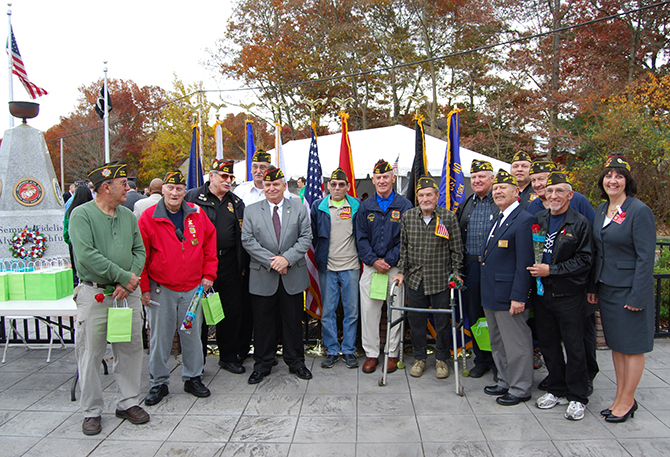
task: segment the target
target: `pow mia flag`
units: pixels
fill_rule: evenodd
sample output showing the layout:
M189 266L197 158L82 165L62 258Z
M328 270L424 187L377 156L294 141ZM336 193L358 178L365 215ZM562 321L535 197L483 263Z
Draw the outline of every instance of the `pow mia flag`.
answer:
M104 84L101 90L95 106L95 110L102 120L104 117L104 95L105 89ZM107 90L107 111L111 113L112 107L111 99Z

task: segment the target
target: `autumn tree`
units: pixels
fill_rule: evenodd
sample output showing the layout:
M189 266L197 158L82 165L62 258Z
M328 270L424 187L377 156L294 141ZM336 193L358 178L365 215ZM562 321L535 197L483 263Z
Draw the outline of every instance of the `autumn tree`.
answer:
M123 160L129 165L129 175L137 176L143 153L151 144L154 126L157 121L157 112L151 109L165 101L164 90L155 86L138 87L132 80L110 79L108 85L113 108L109 115L110 135L110 160ZM45 132L45 137L55 169L60 170L60 138L63 138L65 180L71 182L77 179L84 179L90 170L104 161L104 139L103 122L95 112L94 107L103 84L102 79L91 84L80 87L78 103L73 112L61 118L60 122Z
M653 211L658 221L666 224L670 223L670 122L668 116L670 112L670 75L658 78L650 73L646 78L633 84L626 90L600 102L594 109L581 114L572 125L574 129L573 134L580 138L581 146L578 154L570 158L568 164L579 180L579 187L595 203L600 201L595 182L606 158L609 154L617 152L625 155L633 161L632 173L638 186L638 198L642 199Z
M202 114L203 164L205 169L215 156L214 132L209 120L212 106L208 101L200 83L185 84L174 74L172 91L166 94L171 103L166 104L160 111L155 127L153 141L149 144L141 162L141 171L139 177L145 183L156 177L162 177L169 171L179 168L184 168L184 163L188 160L192 139L192 132L193 126L198 124L198 116Z

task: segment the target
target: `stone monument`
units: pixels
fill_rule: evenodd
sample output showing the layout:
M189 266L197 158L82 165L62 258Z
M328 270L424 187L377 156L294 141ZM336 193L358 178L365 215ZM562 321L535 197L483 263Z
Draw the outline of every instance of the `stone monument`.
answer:
M39 104L28 102L10 102L10 110L15 117L23 117L23 123L5 131L0 148L0 258L11 258L10 241L14 234L27 227L31 230L35 228L46 237L46 250L43 257L48 258L59 256L69 258L68 246L63 239L64 204L61 189L54 170L43 133L27 124L25 119L37 116ZM21 104L18 109L11 106Z

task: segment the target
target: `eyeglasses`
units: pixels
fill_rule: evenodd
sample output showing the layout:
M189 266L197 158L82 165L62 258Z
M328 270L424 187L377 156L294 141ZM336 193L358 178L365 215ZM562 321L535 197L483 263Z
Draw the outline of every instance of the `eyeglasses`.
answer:
M185 187L166 186L166 192L170 193L174 192L179 193L177 194L183 193L187 190L186 189Z
M255 170L263 171L267 171L268 169L268 165L260 165L252 164L251 168L253 172Z
M345 188L347 185L347 183L343 181L337 182L335 182L331 180L329 183L329 186L335 188Z
M225 181L225 180L229 180L233 181L235 180L235 176L234 175L223 172L218 172L219 176Z

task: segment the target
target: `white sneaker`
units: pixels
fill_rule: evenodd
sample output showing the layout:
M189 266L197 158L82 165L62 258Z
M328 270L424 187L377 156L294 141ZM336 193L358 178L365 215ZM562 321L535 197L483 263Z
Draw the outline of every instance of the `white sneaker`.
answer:
M558 405L565 405L569 403L565 397L557 397L552 394L548 392L541 397L536 400L536 406L541 409L550 409Z
M573 420L575 421L583 419L585 414L585 406L583 403L576 401L570 401L567 409L565 413L565 418L569 420Z

